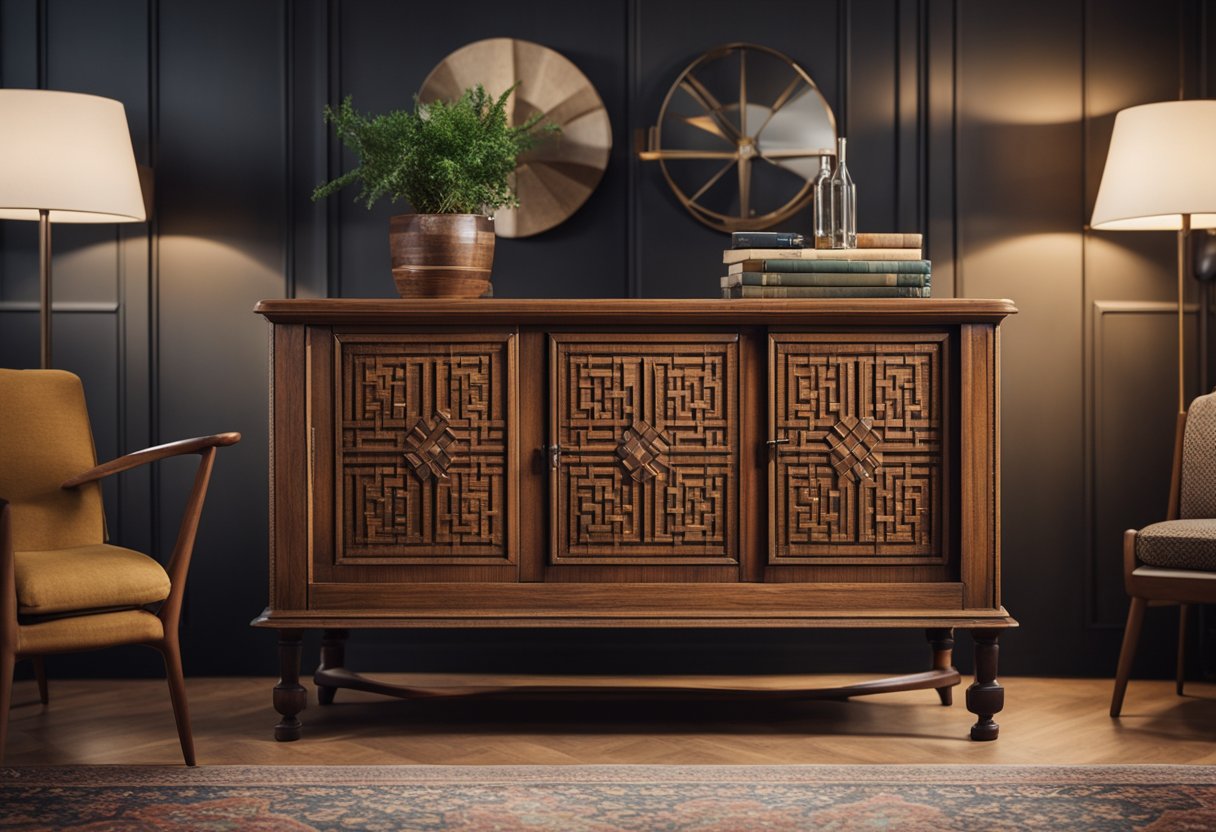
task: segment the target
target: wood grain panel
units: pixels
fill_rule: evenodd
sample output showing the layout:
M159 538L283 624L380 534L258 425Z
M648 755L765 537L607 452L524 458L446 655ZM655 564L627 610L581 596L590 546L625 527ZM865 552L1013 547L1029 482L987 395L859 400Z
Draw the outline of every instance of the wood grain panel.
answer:
M346 520L344 509L339 505L344 482L337 472L342 453L343 391L359 389L357 385L343 385L338 379L347 378L342 369L339 338L359 344L359 333L335 333L330 327L310 327L309 413L310 505L310 582L400 582L459 581L497 582L517 580L519 571L514 554L519 551L518 522L508 522L518 515L518 498L514 487L505 489L504 549L498 554L454 554L444 551L442 543L434 548L409 543L380 547L380 552L350 552L343 544ZM507 353L502 366L505 377L514 378L514 333L509 331L470 336L466 333L431 330L425 333L395 331L362 340L364 346L400 339L423 346L434 343L459 345L476 356L477 343L488 347L490 355ZM504 383L506 422L511 425L518 423L518 400L513 387ZM506 431L506 459L514 459L518 449L514 430ZM436 356L446 361L451 357L442 349ZM396 451L383 451L380 456L392 456ZM353 453L368 456L365 450ZM402 477L414 475L405 470ZM394 514L393 524L401 522Z
M303 609L307 607L307 581L310 523L308 459L310 446L307 421L305 326L274 326L271 350L272 398L270 462L273 487L270 514L270 539L272 543L270 570L273 605L281 609Z
M741 402L740 407L740 424L743 438L740 449L740 581L764 581L768 528L767 519L769 494L766 473L767 448L759 439L767 433L768 396L767 387L767 329L747 328L741 332L740 347Z
M686 563L737 564L738 542L738 335L731 333L624 335L608 333L551 335L551 434L561 451L551 475L553 532L551 562L665 564Z
M549 387L547 371L547 336L541 331L526 329L518 334L519 390L519 470L518 481L520 505L525 508L519 512L520 544L519 581L544 581L550 539L548 519L545 513L531 508L549 505L549 467L543 446L547 443Z
M901 336L788 334L770 335L770 439L776 442L770 454L770 564L804 562L867 563L944 563L948 558L947 539L942 532L943 482L946 470L945 425L947 338L946 333Z
M514 562L515 517L513 511L515 356L514 333L498 331L475 335L438 334L376 335L337 334L336 338L334 390L335 440L338 461L335 483L339 562L437 562L474 558L489 562Z
M498 585L447 583L381 585L351 583L315 584L312 589L312 611L343 610L408 617L473 618L509 616L564 617L592 616L659 619L696 617L785 618L832 613L864 618L867 611L896 610L949 611L963 609L961 585L953 583L896 583L881 585L858 583L826 583L810 585L770 585L747 583L693 586L680 583L552 584L525 583Z
M960 543L961 570L965 605L970 608L987 608L996 605L999 580L999 538L995 515L999 502L996 467L998 460L996 349L995 333L990 326L970 325L961 327L961 423L967 426L960 439L960 517L966 518L962 525Z
M633 300L615 299L561 299L529 300L481 299L474 303L431 299L263 299L253 310L273 322L396 327L450 325L470 327L494 326L506 318L521 326L608 326L620 331L624 319L632 326L689 329L711 327L736 327L743 322L758 326L785 326L871 327L955 325L961 323L997 323L1018 310L1013 301L1005 299L923 299L911 304L905 299L788 299L776 304L767 299L698 300L692 299Z

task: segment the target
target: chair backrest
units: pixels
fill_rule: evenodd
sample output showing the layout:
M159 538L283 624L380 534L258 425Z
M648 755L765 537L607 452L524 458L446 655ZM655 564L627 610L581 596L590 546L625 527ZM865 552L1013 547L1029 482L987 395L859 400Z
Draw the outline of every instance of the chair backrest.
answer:
M1179 514L1180 519L1216 519L1216 392L1195 398L1188 410L1184 431Z
M100 543L104 540L104 516L99 483L92 483L73 489L60 489L61 482L85 471L97 464L81 379L71 373L53 370L0 370L0 497L10 501L14 550L45 550Z

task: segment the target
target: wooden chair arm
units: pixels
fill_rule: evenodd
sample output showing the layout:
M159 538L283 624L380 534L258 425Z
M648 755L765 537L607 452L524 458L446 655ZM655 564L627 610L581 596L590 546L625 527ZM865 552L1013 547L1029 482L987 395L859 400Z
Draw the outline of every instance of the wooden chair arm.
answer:
M208 436L192 438L169 443L134 452L98 465L87 471L63 482L61 488L72 488L146 464L177 455L200 453L209 448L232 445L238 442L242 436L238 433L230 432Z

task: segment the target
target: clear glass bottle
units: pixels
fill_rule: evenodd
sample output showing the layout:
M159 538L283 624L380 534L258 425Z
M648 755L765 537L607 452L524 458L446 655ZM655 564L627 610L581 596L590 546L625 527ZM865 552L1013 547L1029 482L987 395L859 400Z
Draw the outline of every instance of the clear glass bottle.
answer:
M831 203L830 192L830 182L832 170L832 156L823 154L820 158L820 168L813 185L813 208L814 238L816 247L822 248L830 246L830 231L831 227L830 214Z
M846 138L839 138L836 166L829 183L830 191L830 247L836 249L856 248L857 243L856 220L856 189L847 168L846 159Z

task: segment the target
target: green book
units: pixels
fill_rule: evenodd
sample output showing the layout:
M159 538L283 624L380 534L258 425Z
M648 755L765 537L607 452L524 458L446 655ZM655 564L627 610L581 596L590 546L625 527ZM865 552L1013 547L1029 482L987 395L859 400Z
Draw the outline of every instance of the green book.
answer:
M728 273L757 272L763 273L780 272L795 272L872 273L929 274L931 270L931 262L927 260L906 260L902 261L884 260L809 260L787 259L762 259L744 261L729 265Z
M843 287L856 286L879 287L925 287L930 285L931 276L927 274L909 274L843 273L787 273L743 272L726 275L721 280L721 287L728 288L742 285L747 286L834 286Z
M724 298L781 298L785 299L804 298L925 298L930 297L930 287L868 286L797 286L793 287L755 286L737 286L722 289Z

